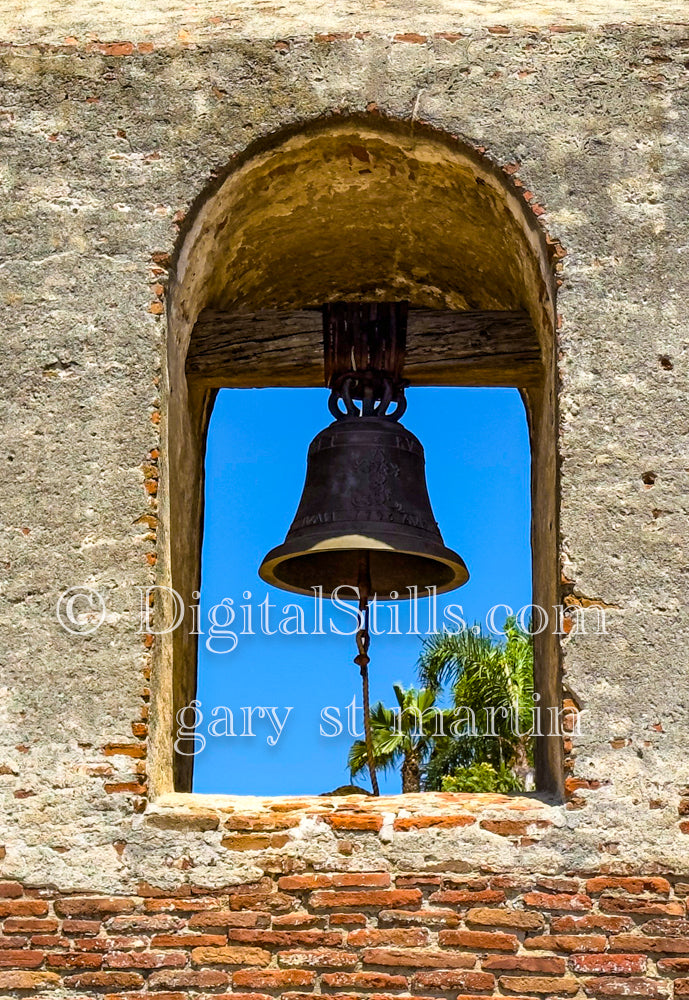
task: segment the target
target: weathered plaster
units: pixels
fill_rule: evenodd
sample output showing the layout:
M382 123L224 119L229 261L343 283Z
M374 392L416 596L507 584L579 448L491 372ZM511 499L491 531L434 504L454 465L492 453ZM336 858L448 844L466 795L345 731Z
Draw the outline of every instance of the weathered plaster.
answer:
M374 113L426 122L485 149L497 165L517 164L516 176L544 210L543 223L568 251L558 301L560 315L562 546L565 576L576 594L610 603L608 638L579 636L565 643L566 683L590 714L576 745L576 777L594 784L577 793L582 808L548 807L553 825L537 843L521 846L474 826L395 833L390 843L371 833L355 834L357 867L420 865L458 858L504 870L689 869L677 808L681 788L689 783L687 759L686 402L687 340L682 311L689 291L683 256L687 244L688 27L670 23L680 11L637 6L576 8L582 30L562 32L547 27L564 9L501 8L405 13L393 24L390 7L341 18L364 37L315 39L312 32L337 25L337 10L272 19L252 13L241 32L223 16L191 44L180 31L191 30L140 5L123 13L90 4L82 8L12 9L6 30L21 47L3 50L3 424L3 586L2 819L3 871L36 885L129 891L140 877L153 883L187 878L229 884L262 860L223 849L221 831L160 831L139 815L143 761L117 752L141 722L143 676L136 587L152 580L149 500L141 467L157 440L157 380L165 331L160 271L176 247L178 225L208 182L255 139L332 112ZM53 616L57 594L71 584L93 582L105 593L114 617L89 641L63 632ZM309 860L292 842L281 851ZM106 791L121 782L132 791Z

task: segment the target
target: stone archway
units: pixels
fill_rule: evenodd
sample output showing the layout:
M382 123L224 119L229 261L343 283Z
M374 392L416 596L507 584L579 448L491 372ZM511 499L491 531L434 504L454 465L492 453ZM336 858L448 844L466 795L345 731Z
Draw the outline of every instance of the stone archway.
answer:
M205 436L215 388L221 385L249 386L322 384L322 352L318 315L304 312L326 301L407 299L416 309L452 311L458 316L527 317L521 327L494 319L501 346L474 363L462 363L462 322L441 334L431 326L426 330L424 363L417 366L418 384L513 384L522 389L528 412L532 445L532 524L534 603L547 608L558 603L556 417L554 338L555 290L551 259L542 229L516 187L487 158L446 134L422 126L370 117L320 120L272 137L247 150L195 204L178 248L169 296L166 389L163 410L165 451L161 470L160 584L175 587L188 605L199 583L203 509L203 469ZM194 697L196 641L181 628L161 638L154 695L152 781L156 792L190 789L191 768L174 764L171 737L175 711ZM560 704L558 637L546 632L536 637L536 683L544 705ZM560 792L562 747L557 737L540 740L536 758L539 788L555 793ZM283 324L279 358L269 350L276 330L257 338L256 312ZM509 355L510 362L497 380L494 373ZM528 374L519 367L530 352ZM518 329L534 344L518 341ZM162 616L172 612L162 601Z

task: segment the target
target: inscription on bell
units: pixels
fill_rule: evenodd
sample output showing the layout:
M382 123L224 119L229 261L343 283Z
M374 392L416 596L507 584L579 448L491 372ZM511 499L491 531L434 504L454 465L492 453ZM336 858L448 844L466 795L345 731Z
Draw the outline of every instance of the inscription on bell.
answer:
M394 523L417 528L433 532L437 531L437 524L434 519L428 519L417 513L390 510L384 511L379 508L370 508L337 512L331 511L322 511L295 519L291 527L292 532L318 525L337 523Z

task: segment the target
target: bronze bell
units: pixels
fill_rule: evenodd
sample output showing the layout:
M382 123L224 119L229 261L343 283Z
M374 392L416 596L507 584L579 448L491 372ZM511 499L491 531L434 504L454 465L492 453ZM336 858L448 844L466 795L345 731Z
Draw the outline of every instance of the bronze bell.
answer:
M370 599L375 596L383 600L427 596L426 588L435 587L440 594L465 584L469 575L461 556L445 546L432 512L426 484L424 450L416 437L397 422L406 408L402 375L406 342L407 302L338 302L323 306L325 362L325 384L331 388L329 407L336 420L314 438L308 452L306 481L299 506L284 543L267 553L258 572L264 581L282 589L312 596L332 597L338 587L347 587L340 596L344 599L358 598L360 619L356 635L357 655L354 659L362 675L364 731L370 780L374 796L379 794L371 721L369 691Z
M268 552L258 572L263 580L282 589L312 596L319 585L326 598L340 585L358 587L362 554L368 554L367 566L370 577L370 593L381 599L410 598L416 586L420 597L428 596L424 588L435 586L440 594L465 584L470 575L460 555L445 546L431 508L426 484L424 450L415 435L392 419L350 413L341 416L316 436L309 447L306 480L299 507L283 544Z

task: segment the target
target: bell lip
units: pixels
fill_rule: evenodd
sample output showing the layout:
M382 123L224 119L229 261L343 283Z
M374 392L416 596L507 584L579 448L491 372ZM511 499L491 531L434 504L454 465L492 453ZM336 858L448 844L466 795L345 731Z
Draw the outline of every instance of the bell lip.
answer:
M267 552L258 570L259 577L266 583L284 591L313 597L313 589L306 589L285 583L275 577L275 570L281 563L296 556L328 551L392 550L404 555L419 556L418 551L395 547L378 539L363 535L343 535L338 538L339 542L351 540L352 544L337 545L318 543L309 547L302 548L294 544L284 543ZM453 550L443 546L439 546L444 554L436 553L425 553L426 557L453 569L453 579L446 584L437 587L435 593L439 595L453 591L467 583L470 578L470 573L462 557ZM399 601L410 600L412 595L407 593L396 598L384 597L380 600L394 600ZM357 539L367 544L353 544ZM330 593L322 595L330 600Z

